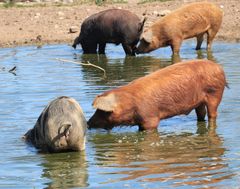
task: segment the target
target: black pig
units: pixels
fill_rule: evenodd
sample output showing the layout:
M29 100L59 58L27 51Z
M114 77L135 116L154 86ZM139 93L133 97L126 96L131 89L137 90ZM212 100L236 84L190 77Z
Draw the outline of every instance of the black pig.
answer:
M141 21L138 16L126 10L116 9L110 9L92 15L86 19L84 21L81 26L80 36L76 38L72 46L74 49L79 44L81 44L84 54L96 54L98 49L98 54L105 54L106 43L113 43L117 45L121 43L126 54L126 55L130 55L134 56L135 54L134 50L139 40L146 18Z

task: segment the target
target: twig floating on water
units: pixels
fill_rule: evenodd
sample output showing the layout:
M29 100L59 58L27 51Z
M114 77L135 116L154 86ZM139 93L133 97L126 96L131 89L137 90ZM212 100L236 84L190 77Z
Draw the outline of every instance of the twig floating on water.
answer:
M86 66L91 66L99 69L104 72L104 78L106 76L106 72L105 69L102 68L89 62L88 60L87 63L78 62L64 59L56 58L56 60L64 62L67 62L76 64L80 65L78 64Z
M10 72L15 72L16 70L16 66L13 67L13 68L8 71Z

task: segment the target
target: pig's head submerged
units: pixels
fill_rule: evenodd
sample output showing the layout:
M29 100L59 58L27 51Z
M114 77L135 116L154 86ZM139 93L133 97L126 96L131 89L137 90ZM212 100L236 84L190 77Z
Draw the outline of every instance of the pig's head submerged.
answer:
M159 40L154 36L152 30L150 29L148 29L144 31L140 37L140 41L138 47L137 46L136 52L137 54L146 53L150 52L158 48L159 47L158 42Z
M52 151L60 151L69 150L80 151L85 149L85 136L87 125L83 112L79 104L74 99L66 97L61 97L52 103L45 113L46 116L44 121L45 123L45 132L43 133L45 136L46 142L49 146Z
M87 123L84 116L83 112L80 106L77 101L72 98L62 96L56 99L51 102L43 111L39 117L33 129L29 130L24 136L24 139L43 151L51 152L70 151L81 151L85 149L85 136L87 128Z
M88 122L89 128L103 128L108 130L113 128L114 126L121 125L133 125L135 124L134 113L134 107L130 104L130 99L128 99L129 101L126 101L126 97L124 101L121 100L116 93L110 93L106 94L100 95L96 97L93 103L93 106L96 110L94 114L89 120Z

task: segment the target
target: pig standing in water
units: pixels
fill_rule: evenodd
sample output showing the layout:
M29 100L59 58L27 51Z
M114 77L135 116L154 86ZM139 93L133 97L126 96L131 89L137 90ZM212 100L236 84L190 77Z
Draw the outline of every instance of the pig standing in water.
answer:
M89 17L82 23L81 28L80 36L76 38L73 45L74 49L80 43L82 47L84 53L89 54L95 54L98 46L98 54L105 54L106 43L113 43L117 45L121 43L126 54L129 55L135 55L134 49L135 49L140 37L146 18L142 21L134 14L126 10L116 9L110 9L98 13L93 15Z
M55 152L72 150L73 151L80 151L85 149L85 135L87 127L87 123L84 116L83 112L80 106L77 101L72 98L63 96L59 97L48 104L39 117L33 129L30 129L24 136L27 142L31 143L38 148L42 149L44 151Z
M217 64L208 60L193 60L172 65L152 73L144 77L137 79L126 85L106 92L96 97L93 103L93 107L97 110L88 122L89 128L101 128L110 129L115 126L120 125L139 125L139 130L156 129L160 121L160 120L182 114L189 114L194 108L196 111L197 117L199 121L205 120L206 108L209 121L215 121L217 116L217 109L222 97L224 89L226 85L225 75L223 69Z
M137 49L137 53L147 53L161 47L171 46L173 54L179 54L180 47L183 40L186 39L196 37L197 39L197 43L196 50L199 50L203 41L203 37L206 32L207 34L207 49L210 51L213 40L219 29L221 25L223 13L221 9L213 4L208 2L195 2L178 9L177 10L158 20L150 27L143 32L140 38L140 43Z

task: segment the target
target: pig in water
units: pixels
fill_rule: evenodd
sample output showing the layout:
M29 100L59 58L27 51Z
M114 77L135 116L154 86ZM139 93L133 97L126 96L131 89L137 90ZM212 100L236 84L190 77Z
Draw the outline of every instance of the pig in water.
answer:
M215 121L217 116L217 108L220 103L226 83L224 71L218 64L208 60L193 60L172 65L135 80L127 85L108 91L96 97L93 103L93 107L97 110L88 122L89 128L99 128L110 129L115 126L120 125L139 125L139 130L156 129L159 124L160 120L172 117L176 115L185 114L189 114L194 108L196 112L198 120L201 121L205 120L206 108L209 121Z
M99 54L105 54L106 43L113 43L117 45L121 43L126 54L129 55L135 55L134 51L139 40L140 35L141 35L145 20L145 17L142 22L138 17L138 16L126 10L116 9L110 9L98 13L91 16L84 20L81 26L81 31L79 37L76 38L73 45L74 49L80 43L85 54L95 54L97 49Z
M223 13L221 9L213 4L208 2L195 2L182 7L162 18L161 18L143 32L140 38L140 43L136 51L138 53L147 53L161 47L171 46L173 54L179 54L180 47L184 39L196 37L197 39L197 43L196 50L199 50L203 41L203 37L206 32L207 36L207 49L210 51L213 40L219 29L221 25Z
M69 151L81 151L85 149L85 135L87 127L87 123L82 110L80 106L77 101L72 98L68 97L62 96L50 102L40 115L33 129L31 129L24 135L25 141L32 143L36 147L44 151L52 152Z

